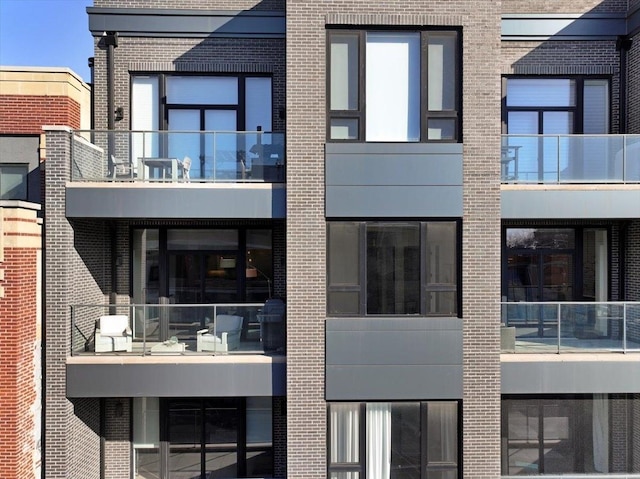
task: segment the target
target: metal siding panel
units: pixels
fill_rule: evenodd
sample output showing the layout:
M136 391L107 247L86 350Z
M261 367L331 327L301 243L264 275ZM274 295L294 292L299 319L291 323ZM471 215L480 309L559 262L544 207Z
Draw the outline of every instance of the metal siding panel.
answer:
M188 217L193 219L206 218L284 218L286 207L286 190L282 187L253 189L240 186L236 188L213 188L165 187L161 188L129 187L102 187L90 185L86 187L74 187L66 189L66 217L71 218L126 218L173 219L185 218L185 205L189 205Z
M510 190L501 192L501 218L506 219L566 219L573 218L577 219L640 218L640 188L598 189L570 190L552 190L541 187L538 191L528 190Z
M412 365L403 366L333 366L327 367L326 376L326 400L415 400L438 399L462 399L462 365L456 366L450 366L432 365L428 366Z
M146 364L67 364L66 385L67 397L160 397L183 396L195 397L200 396L224 397L233 396L280 396L286 394L286 362L255 364L229 363L219 364L208 363Z
M574 360L568 358L563 361L547 361L541 360L502 362L501 367L502 374L501 389L502 394L553 394L608 393L640 393L639 361L605 361L601 359L596 361L582 360Z
M444 217L453 218L462 216L462 186L326 186L326 217L354 217L358 218L375 217Z

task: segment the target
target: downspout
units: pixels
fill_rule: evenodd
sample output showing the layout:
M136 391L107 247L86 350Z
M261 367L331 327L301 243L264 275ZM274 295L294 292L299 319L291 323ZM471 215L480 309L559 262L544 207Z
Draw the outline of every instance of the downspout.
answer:
M619 51L620 61L620 90L619 113L620 122L619 125L619 133L623 134L627 133L627 123L628 125L627 116L627 53L632 44L632 39L626 36L618 36L616 43L616 50Z
M88 65L90 69L90 84L91 88L90 97L90 128L92 131L92 143L94 143L93 132L95 129L95 91L94 87L95 79L95 73L94 69L95 59L94 57L88 57Z
M107 131L112 132L115 128L115 109L114 105L115 89L115 82L114 75L115 67L114 50L118 45L118 36L117 32L104 32L102 39L103 46L107 46L107 70L106 74L107 86ZM107 148L109 161L111 161L111 155L115 156L115 139L113 134L108 134L108 144Z

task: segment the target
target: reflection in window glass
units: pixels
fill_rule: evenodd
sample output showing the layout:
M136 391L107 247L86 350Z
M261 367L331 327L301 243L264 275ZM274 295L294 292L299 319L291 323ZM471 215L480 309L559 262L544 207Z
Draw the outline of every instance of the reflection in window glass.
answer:
M519 106L542 107L546 106L559 107L565 106L567 107L576 105L576 82L572 79L560 78L556 79L548 78L509 78L507 82L507 106Z
M234 230L216 229L217 230L207 229L169 229L167 232L167 249L172 250L233 250L238 248L238 230Z
M638 407L639 400L630 395L618 395L595 394L571 396L543 396L527 398L503 398L502 474L506 475L583 474L615 473L628 474L640 472L640 466L629 453L631 445L637 443L639 431L627 420Z
M455 72L456 54L455 50L457 41L456 36L449 34L444 34L430 33L428 38L428 110L432 111L455 110Z
M358 138L359 120L350 118L332 118L330 121L330 139L347 140L354 140Z
M330 84L330 110L356 110L358 107L358 40L358 35L340 34L331 35L330 54L331 61L330 68L331 75Z
M416 314L420 312L420 254L419 250L420 232L418 224L369 224L367 230L367 314Z
M12 165L2 164L0 167L0 200L27 200L27 183L28 165Z

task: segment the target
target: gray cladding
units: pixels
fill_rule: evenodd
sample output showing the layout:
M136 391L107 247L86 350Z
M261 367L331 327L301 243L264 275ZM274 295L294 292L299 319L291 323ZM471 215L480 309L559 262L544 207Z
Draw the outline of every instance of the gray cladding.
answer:
M331 218L348 217L462 217L462 144L420 144L416 143L402 144L378 143L327 143L326 148L326 216Z
M583 190L576 186L566 189L549 189L542 187L535 189L522 189L502 190L501 195L501 219L601 219L640 218L640 188L636 187L601 188L585 187Z
M89 29L93 35L99 37L106 31L116 31L120 36L139 37L208 37L285 38L285 13L280 11L234 11L158 9L122 8L104 8L88 7L89 21Z
M462 319L453 318L342 318L326 320L326 400L389 400L412 399L462 399Z
M124 361L117 364L66 364L66 394L68 398L81 397L226 397L249 396L284 396L286 391L286 361L261 362L257 363L243 362L206 363L180 362L180 358L176 357L176 363L142 364L131 364Z
M603 357L598 360L593 360L597 355L592 355L589 360L579 359L567 355L561 360L545 361L538 356L530 360L502 361L501 366L501 394L547 394L618 393L640 393L640 377L638 370L640 364L638 360L629 361L607 360Z
M220 218L233 219L284 218L286 207L286 190L283 184L255 187L248 184L228 188L211 186L193 187L189 185L149 187L142 186L112 185L101 186L96 183L78 183L66 188L66 217L71 218L171 219L201 219Z
M624 13L596 13L574 14L541 13L525 14L502 14L502 40L545 40L549 39L556 40L615 40L618 35L625 35L627 31L626 19Z

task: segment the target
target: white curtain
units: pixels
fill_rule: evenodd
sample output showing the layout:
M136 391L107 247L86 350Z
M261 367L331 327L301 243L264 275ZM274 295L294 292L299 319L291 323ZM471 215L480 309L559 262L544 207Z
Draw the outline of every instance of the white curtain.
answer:
M593 446L594 468L596 472L605 473L609 472L609 408L608 395L604 394L594 394L593 399L593 410L592 414L593 418Z
M367 479L389 479L390 475L391 453L391 403L367 403L366 408L366 425L367 435L366 440L367 462Z
M331 433L330 444L330 463L357 463L359 460L359 403L333 403L330 408L330 429Z

